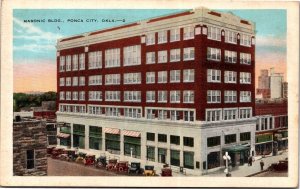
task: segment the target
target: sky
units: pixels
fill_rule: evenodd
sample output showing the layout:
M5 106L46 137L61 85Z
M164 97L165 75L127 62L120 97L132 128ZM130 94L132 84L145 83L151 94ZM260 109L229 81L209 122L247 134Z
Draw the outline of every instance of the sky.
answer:
M74 10L44 9L15 9L13 13L13 55L14 77L14 92L56 91L56 50L55 46L58 38L64 37L125 24L141 20L178 12L185 10L173 9L145 9L141 10L137 9L127 10L123 9L105 10L82 10L78 9ZM286 11L278 9L258 10L244 10L217 10L224 12L230 12L245 19L250 20L256 23L256 76L259 76L259 69L267 69L274 67L276 72L282 72L286 77ZM25 23L24 20L32 19L45 20L45 22ZM71 19L81 19L85 22L71 22ZM97 19L99 22L87 22L87 20ZM110 22L112 19L121 20L116 22ZM60 18L60 22L53 22L59 20Z

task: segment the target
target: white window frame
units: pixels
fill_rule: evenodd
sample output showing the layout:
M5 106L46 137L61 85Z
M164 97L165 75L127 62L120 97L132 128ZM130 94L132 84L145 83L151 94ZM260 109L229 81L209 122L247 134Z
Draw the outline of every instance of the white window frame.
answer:
M251 36L246 34L240 34L240 45L242 46L251 47Z
M174 28L170 30L170 42L180 41L180 28Z
M85 91L80 91L79 94L79 100L81 101L85 101Z
M221 90L207 90L207 103L210 104L217 103L221 103Z
M78 86L78 77L76 76L77 77L73 77L72 80L72 86Z
M167 39L167 30L162 30L164 31L159 31L158 34L158 44L167 43L168 42Z
M193 69L184 69L183 72L183 82L194 82L195 78L195 70Z
M85 86L85 76L80 76L79 79L79 86Z
M72 95L71 91L66 91L66 100L71 100L72 98L71 99Z
M249 53L240 53L240 64L249 65L251 65L251 54Z
M170 70L170 83L180 83L181 81L181 70Z
M72 84L72 77L66 77L66 82L65 86L71 86Z
M155 59L155 52L147 52L146 55L146 64L155 64L156 60Z
M206 109L206 119L204 119L208 122L217 122L222 120L222 109L220 108L218 109ZM219 119L216 119L217 118Z
M103 99L102 95L102 91L89 91L89 101L102 101L102 97Z
M184 48L184 53L183 60L185 61L194 60L195 56L195 48L193 47L187 47L189 48Z
M96 51L92 52L89 52L88 55L88 61L89 69L97 69L102 68L102 51Z
M60 56L60 64L59 62L60 68L59 66L60 69L59 70L60 72L64 72L65 70L65 56Z
M207 82L212 83L221 83L221 70L209 69L207 69Z
M74 71L78 70L78 54L74 54L72 57L72 70Z
M225 50L225 62L227 63L231 63L233 64L237 63L237 53L238 52L234 51Z
M192 90L184 90L183 93L183 103L194 103L194 91Z
M181 99L181 91L179 90L171 90L170 93L170 103L180 103L181 102L180 97Z
M146 72L146 82L147 84L151 84L155 83L155 72Z
M158 79L157 83L167 83L168 81L168 75L167 71L160 71L156 74L158 74L158 78L156 79Z
M85 53L81 53L79 56L79 70L85 70Z
M71 55L67 55L66 58L66 71L71 71L71 66L72 68L71 64L72 64L71 58L72 60Z
M163 91L159 90L158 93L158 103L167 103L168 97L168 91L164 90Z
M249 72L240 72L240 84L251 84L251 73Z
M121 92L119 91L105 91L105 101L120 101L121 97Z
M131 66L140 65L141 63L141 45L135 45L131 46L127 46L123 48L123 66Z
M105 50L105 68L120 67L120 48L112 48L114 49L109 49Z
M221 41L221 28L210 26L208 26L208 33L207 38L211 40Z
M124 91L124 102L141 102L141 91Z
M124 73L123 78L123 83L126 84L141 84L141 73L139 72L135 73Z
M224 108L223 111L223 119L224 121L231 120L237 120L239 115L238 114L238 108Z
M72 94L72 100L78 100L78 91L73 91Z
M146 45L154 45L155 43L155 33L150 33L146 35Z
M65 100L65 92L64 91L60 91L60 98L58 99L62 100Z
M102 85L102 75L90 75L89 77L89 81L88 85L91 86Z
M215 48L207 47L207 60L220 62L221 60L221 49Z
M183 30L183 40L195 39L194 38L195 33L194 30L195 30L194 27L195 26L186 26L188 27L184 27Z
M237 83L237 72L233 71L224 71L224 83Z
M162 50L164 51L158 51L158 63L167 63L167 50Z
M237 32L231 31L229 30L225 30L225 42L228 43L237 44Z
M248 119L252 117L252 108L250 107L242 107L244 108L239 108L239 119Z
M66 78L62 77L60 79L60 85L58 86L65 86L65 79Z
M225 90L224 93L224 103L236 103L237 101L237 91L229 90Z
M146 91L146 102L149 103L154 103L155 102L156 94L155 96L155 91Z
M121 79L120 74L108 74L106 75L105 76L105 85L120 85L120 81Z
M177 62L181 60L181 49L179 48L175 49L171 49L170 52L170 62Z
M251 91L240 91L240 102L242 103L247 102L251 102Z

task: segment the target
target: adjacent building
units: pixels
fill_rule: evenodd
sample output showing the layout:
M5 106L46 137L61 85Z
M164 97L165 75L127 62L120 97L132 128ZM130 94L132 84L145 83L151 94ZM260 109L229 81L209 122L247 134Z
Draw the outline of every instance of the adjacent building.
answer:
M85 33L60 39L57 43L57 119L59 128L58 133L58 145L67 148L79 148L79 150L98 155L105 152L108 157L117 157L122 160L139 161L144 165L149 164L159 168L167 163L174 169L185 170L187 174L198 175L220 168L223 164L222 155L228 150L234 165L243 164L249 155L255 153L255 94L255 23L228 13L223 13L209 10L205 8L197 9L149 19L116 27Z
M47 156L46 158L47 153L46 149L47 147L46 124L45 122L38 120L26 118L21 118L18 115L13 123L13 174L16 176L42 176L47 175Z

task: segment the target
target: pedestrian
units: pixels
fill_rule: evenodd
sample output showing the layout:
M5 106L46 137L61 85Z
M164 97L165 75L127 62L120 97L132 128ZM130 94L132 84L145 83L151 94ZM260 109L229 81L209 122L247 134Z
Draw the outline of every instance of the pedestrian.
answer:
M249 162L250 166L252 166L253 158L251 155L249 158Z
M248 166L250 166L252 160L250 155L248 158Z
M261 172L262 170L263 172L264 162L262 159L260 162Z

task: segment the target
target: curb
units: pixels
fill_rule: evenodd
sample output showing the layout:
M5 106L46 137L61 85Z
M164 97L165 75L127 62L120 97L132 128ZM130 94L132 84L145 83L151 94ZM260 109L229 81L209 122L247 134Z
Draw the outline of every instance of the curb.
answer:
M266 169L265 170L251 174L246 176L247 177L251 177L262 173L267 172L270 170Z

